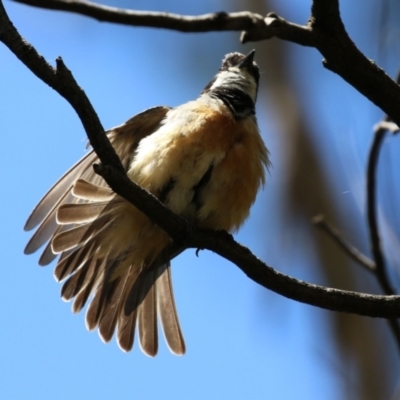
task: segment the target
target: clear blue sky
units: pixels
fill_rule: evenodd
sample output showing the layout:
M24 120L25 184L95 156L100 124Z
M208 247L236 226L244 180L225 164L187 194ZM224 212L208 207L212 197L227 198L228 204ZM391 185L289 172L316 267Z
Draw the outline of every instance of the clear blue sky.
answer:
M188 251L173 262L173 278L178 309L187 344L187 353L183 358L170 355L162 339L159 354L154 360L144 356L136 346L131 353L123 354L114 341L105 346L96 333L86 332L84 314L72 315L69 305L60 300L60 287L53 279L51 266L44 268L37 266L38 255L24 256L23 249L30 235L21 230L29 213L51 184L73 163L84 154L85 134L78 118L67 103L23 66L4 46L0 44L0 155L3 183L0 214L2 221L0 300L0 371L0 399L76 399L80 398L117 399L325 399L351 398L351 374L345 379L330 345L329 323L323 323L327 312L290 301L265 291L244 276L235 266L206 251L196 257L194 251ZM134 114L151 106L163 104L174 106L195 98L217 70L224 55L231 51L247 52L258 45L240 45L237 33L184 34L152 29L138 29L103 23L74 15L31 8L8 2L4 4L17 29L51 64L60 55L91 100L105 128L120 124ZM368 140L359 145L359 136L370 134L372 124L380 118L381 113L337 77L322 68L320 55L315 51L293 48L293 74L298 78L305 74L298 87L307 88L304 110L311 115L313 106L319 116L314 122L328 138L321 148L331 147L326 163L333 157L349 157L340 152L342 141L353 134L363 169ZM271 151L273 166L265 189L259 196L250 218L236 238L269 264L303 279L321 283L311 266L316 260L279 258L284 251L281 235L274 235L281 226L279 219L279 177L284 169L284 159L279 159L280 145L276 127L267 123L266 101L261 100L258 112L264 138ZM195 14L224 10L229 11L242 9L238 2L233 9L226 4L210 0L194 5L140 0L133 5L137 8ZM274 9L299 23L305 22L309 12L309 0L284 0ZM372 0L361 11L352 6L359 2L349 0L342 12L346 22L358 17L366 21L371 21ZM351 27L356 43L376 57L364 36L365 23ZM347 176L337 189L349 194L351 201L359 201ZM313 72L313 81L307 80L306 67ZM120 1L119 6L133 6L132 2ZM334 130L341 132L333 138L327 136ZM348 397L340 392L345 386ZM297 260L294 270L289 266Z

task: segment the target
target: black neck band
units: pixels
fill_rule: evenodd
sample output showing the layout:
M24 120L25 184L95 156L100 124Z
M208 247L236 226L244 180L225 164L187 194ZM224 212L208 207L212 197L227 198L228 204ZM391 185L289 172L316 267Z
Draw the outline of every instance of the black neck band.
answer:
M255 115L255 107L254 103L249 95L242 91L238 89L230 88L218 87L213 89L210 94L222 100L224 103L230 110L236 119L241 119L249 115Z

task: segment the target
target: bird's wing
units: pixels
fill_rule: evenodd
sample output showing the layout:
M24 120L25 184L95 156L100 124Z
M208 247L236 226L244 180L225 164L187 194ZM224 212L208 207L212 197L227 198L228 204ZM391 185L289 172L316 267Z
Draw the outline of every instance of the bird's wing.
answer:
M25 226L25 231L38 227L25 249L26 254L33 253L48 241L48 243L39 261L39 265L47 265L59 254L61 254L54 273L58 281L66 279L62 288L62 296L66 301L75 298L72 311L77 312L83 308L89 297L94 296L87 310L86 322L89 329L99 328L100 337L107 342L111 339L118 325L118 342L123 350L128 351L132 348L135 328L138 322L141 347L147 355L155 355L158 347L157 330L157 314L158 312L168 345L175 354L182 354L186 351L176 312L171 283L171 275L168 256L162 263L156 260L157 265L130 265L127 260L130 248L105 251L110 240L110 233L115 226L125 226L123 221L115 222L116 214L120 220L123 213L116 212L127 204L122 199L110 190L103 179L94 173L92 166L98 159L94 151L90 152L75 164L49 191L34 209ZM125 169L128 168L140 140L157 130L170 108L160 106L145 111L135 116L123 124L106 132ZM113 272L125 262L124 273L113 277ZM145 266L149 269L148 274L140 273Z
M72 189L75 182L79 180L83 180L99 186L107 186L104 180L94 172L92 167L93 163L98 162L98 158L95 152L91 150L59 179L36 206L29 217L24 228L27 232L40 225L28 244L25 249L25 253L29 254L34 252L50 239L57 228L55 216L56 210L62 205L73 201ZM125 169L127 169L140 140L154 131L166 115L170 108L163 106L159 106L144 111L136 115L123 124L108 131L107 134Z

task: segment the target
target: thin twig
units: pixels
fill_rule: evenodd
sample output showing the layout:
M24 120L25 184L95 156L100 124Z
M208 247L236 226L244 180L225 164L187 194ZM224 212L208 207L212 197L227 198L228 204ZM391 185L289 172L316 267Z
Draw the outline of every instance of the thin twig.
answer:
M388 131L393 134L399 131L398 126L393 123L390 116L386 115L374 128L374 136L368 159L367 172L367 217L369 230L371 250L376 266L376 274L382 288L387 295L394 294L395 292L390 283L387 275L384 257L381 245L378 223L377 197L376 180L380 150L384 139ZM400 82L400 70L395 81L398 83Z
M71 0L13 0L16 2L40 8L64 11L80 14L104 22L116 23L124 25L139 27L148 27L160 29L168 29L183 32L235 31L248 31L252 37L264 37L269 29L265 24L264 17L259 14L253 13L247 11L227 13L223 12L211 13L197 16L185 15L163 12L143 11L124 9L97 4L89 1Z
M259 41L275 37L277 28L281 33L282 37L305 46L315 46L309 27L295 24L286 21L273 13L268 14L266 18L259 14L247 11L227 13L223 12L210 13L197 16L182 15L164 12L144 11L117 8L98 4L89 1L71 0L14 0L15 2L40 8L70 12L86 16L101 21L137 27L148 27L160 29L166 29L189 33L194 33L216 31L242 31L240 41L244 43L251 41Z
M328 223L323 215L319 215L314 217L312 221L314 225L324 230L343 251L348 254L351 258L370 272L374 273L376 268L374 262L366 256L359 250L342 236L337 229L335 229L332 225Z
M389 282L386 272L386 270L379 232L377 213L377 202L376 179L378 160L381 147L386 134L386 130L380 128L375 131L375 134L368 158L367 175L367 216L370 238L371 250L376 266L376 274L382 288L386 294L394 294L395 292Z
M389 280L385 263L384 255L382 250L378 224L377 196L376 181L378 162L381 148L388 128L394 131L395 129L392 125L388 125L390 122L390 117L386 116L381 124L377 125L374 132L374 136L368 159L367 172L367 216L370 239L371 251L376 265L375 274L381 287L385 294L392 295L396 293ZM388 320L389 323L400 351L400 328L399 321L393 318Z

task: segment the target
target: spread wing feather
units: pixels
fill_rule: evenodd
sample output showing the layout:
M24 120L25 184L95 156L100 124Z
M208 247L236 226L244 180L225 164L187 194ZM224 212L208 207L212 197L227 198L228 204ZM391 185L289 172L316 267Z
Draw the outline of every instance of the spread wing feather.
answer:
M63 232L56 234L52 239L52 251L57 254L66 251L71 250L88 242L91 238L96 238L103 233L109 228L112 223L111 217L107 214L101 216L91 223L75 226Z
M93 164L97 157L95 153L91 151L80 160L57 181L38 204L32 212L27 221L24 228L27 231L31 230L41 223L52 209L58 205L60 201L68 194L75 180L76 180L86 172Z
M60 205L69 201L73 201L73 196L69 192L65 192L58 200L44 218L42 222L30 240L25 248L24 253L26 254L30 254L36 251L46 243L51 237L58 228L56 217L57 210Z
M104 202L109 201L115 196L111 189L104 187L99 186L81 179L78 179L75 183L72 189L72 194L76 197L83 200L92 201Z
M92 164L98 161L97 155L92 151L75 164L48 192L34 209L25 226L26 231L39 226L25 249L25 253L32 253L49 241L39 261L40 265L48 265L59 253L60 255L54 274L57 281L65 280L61 292L63 299L67 301L74 298L73 311L78 313L92 297L86 313L86 325L89 330L99 328L99 334L105 342L110 341L116 329L118 344L125 352L132 349L136 325L138 324L140 344L146 354L153 356L157 353L158 344L157 319L158 313L169 347L177 354L184 354L185 348L176 312L172 290L169 265L161 267L146 265L145 260L127 261L129 247L120 249L118 254L112 249L106 250L116 216L124 201L112 192L101 177L94 173ZM135 151L141 139L155 131L171 108L165 107L156 107L138 114L122 125L110 130L107 134L124 167L128 169ZM128 262L124 267L124 274L114 275L113 272ZM149 274L140 274L143 268L149 268Z

